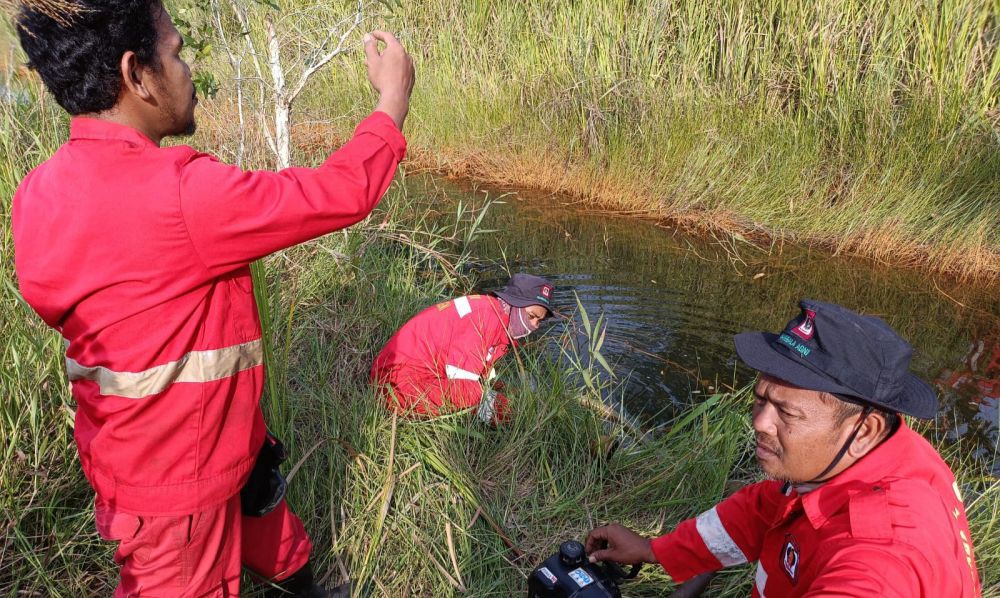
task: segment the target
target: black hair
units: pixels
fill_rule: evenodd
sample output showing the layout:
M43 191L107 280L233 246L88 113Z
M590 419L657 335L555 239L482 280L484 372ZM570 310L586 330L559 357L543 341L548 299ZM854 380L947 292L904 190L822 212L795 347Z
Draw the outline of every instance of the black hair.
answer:
M160 0L67 0L65 11L59 12L45 7L45 3L23 2L17 18L17 29L21 45L28 57L30 67L37 72L60 106L73 115L100 112L111 108L117 103L122 84L119 64L125 51L134 51L139 63L156 69L158 65L156 50L157 39L156 19L162 7Z
M835 401L836 414L838 425L843 423L848 419L861 414L866 407L871 409L871 412L882 416L886 423L886 428L883 437L884 438L892 435L900 425L901 421L901 417L897 412L884 409L878 406L853 397L838 394L828 393L824 393L830 395Z

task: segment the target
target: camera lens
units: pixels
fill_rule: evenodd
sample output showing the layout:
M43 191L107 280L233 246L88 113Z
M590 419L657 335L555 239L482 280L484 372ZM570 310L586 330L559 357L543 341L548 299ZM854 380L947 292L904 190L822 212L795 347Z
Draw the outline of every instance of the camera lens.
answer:
M577 567L583 563L584 555L584 547L579 541L571 540L561 544L559 552L561 562L568 567Z

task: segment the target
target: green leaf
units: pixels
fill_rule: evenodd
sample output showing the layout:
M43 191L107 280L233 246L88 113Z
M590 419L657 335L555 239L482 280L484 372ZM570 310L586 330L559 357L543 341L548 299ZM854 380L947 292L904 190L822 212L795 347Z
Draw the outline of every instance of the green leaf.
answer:
M208 71L198 71L192 78L196 92L199 96L207 98L214 98L220 89L220 85L212 73Z
M592 332L589 317L578 295L574 289L574 297L575 297L579 312L580 312L583 325L586 332L589 340Z
M676 422L672 425L670 431L665 434L661 439L665 440L670 438L682 430L695 419L699 417L722 400L727 395L721 394L714 394L701 403L690 409L683 418Z
M592 357L601 364L608 373L613 376L614 373L611 367L604 357L600 353L594 352Z
M210 57L212 53L213 47L211 43L206 43L197 50L195 60L203 60Z

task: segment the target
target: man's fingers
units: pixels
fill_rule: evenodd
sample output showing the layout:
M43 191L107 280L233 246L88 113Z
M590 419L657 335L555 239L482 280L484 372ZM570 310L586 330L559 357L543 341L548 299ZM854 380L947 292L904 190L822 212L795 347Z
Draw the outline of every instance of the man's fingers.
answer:
M400 45L400 44L396 37L391 33L385 31L379 30L374 30L368 34L368 35L384 43L388 46L396 45Z
M370 34L366 34L363 39L364 51L369 62L381 55L378 53L378 41Z
M607 537L606 527L600 527L592 530L588 535L585 541L585 551L588 553L593 553L596 549L601 548L601 543L608 538Z
M608 560L612 552L609 548L604 550L598 550L590 553L589 558L589 562L594 563L601 561Z

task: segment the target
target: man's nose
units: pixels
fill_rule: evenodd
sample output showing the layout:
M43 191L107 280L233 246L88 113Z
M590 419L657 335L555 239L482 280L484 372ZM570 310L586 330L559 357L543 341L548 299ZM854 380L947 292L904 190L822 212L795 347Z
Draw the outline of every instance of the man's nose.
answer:
M765 403L761 406L755 407L752 419L752 424L755 431L756 432L774 437L776 430L775 431L774 419L776 410L770 403Z

